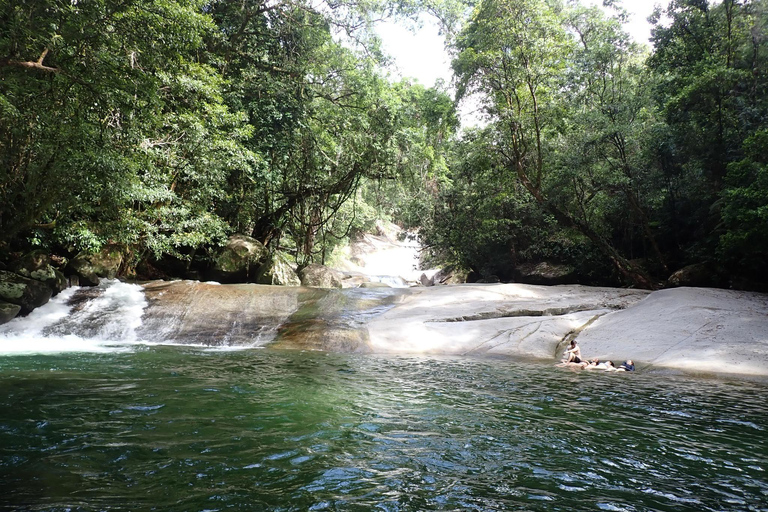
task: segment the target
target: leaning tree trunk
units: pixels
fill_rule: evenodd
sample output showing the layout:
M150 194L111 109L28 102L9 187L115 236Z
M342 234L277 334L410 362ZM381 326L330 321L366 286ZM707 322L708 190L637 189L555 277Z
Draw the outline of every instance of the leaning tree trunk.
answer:
M560 225L571 227L590 239L619 272L625 278L639 288L652 290L659 288L656 283L640 269L634 266L625 258L606 240L588 225L575 218L549 201L542 193L540 189L533 184L519 164L516 170L519 178L526 189L536 200L539 204L552 214Z

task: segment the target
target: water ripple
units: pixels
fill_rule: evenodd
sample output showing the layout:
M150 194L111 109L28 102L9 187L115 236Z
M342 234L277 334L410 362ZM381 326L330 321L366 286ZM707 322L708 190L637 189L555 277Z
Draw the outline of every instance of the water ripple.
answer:
M0 509L43 510L118 510L130 502L133 510L429 510L632 511L766 510L767 414L764 410L765 385L637 375L624 379L557 372L547 366L500 361L445 358L352 356L263 350L212 353L188 348L155 347L129 354L29 357L0 368Z

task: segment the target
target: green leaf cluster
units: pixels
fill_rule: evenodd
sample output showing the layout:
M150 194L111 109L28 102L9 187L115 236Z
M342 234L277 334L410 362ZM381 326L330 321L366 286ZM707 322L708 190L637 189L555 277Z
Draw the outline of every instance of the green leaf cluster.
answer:
M395 179L410 171L429 149L421 140L441 122L440 112L411 117L425 92L405 84L390 84L381 71L382 56L370 27L377 15L410 16L421 10L421 3L384 1L319 5L303 1L145 0L1 1L0 6L0 197L0 243L7 249L24 249L25 242L65 251L95 251L105 244L123 244L135 261L192 260L222 243L230 233L247 233L274 247L290 248L300 265L323 257L334 244L346 239L355 224L354 206L363 183ZM445 27L455 20L450 2L433 2L428 8L445 13ZM435 92L435 104L442 102L443 114L452 115L452 104L446 94ZM441 161L432 148L430 162Z

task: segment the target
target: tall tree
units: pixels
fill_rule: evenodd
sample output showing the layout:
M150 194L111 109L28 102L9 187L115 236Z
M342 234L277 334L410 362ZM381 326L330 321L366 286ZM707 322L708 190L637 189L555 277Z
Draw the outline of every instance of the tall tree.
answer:
M530 0L519 1L489 0L481 3L457 41L458 56L453 66L460 79L460 93L471 89L485 91L489 101L487 109L494 118L498 140L497 147L507 170L514 173L528 193L564 227L574 229L589 239L624 277L642 288L653 288L654 282L627 260L593 224L579 212L569 210L568 205L553 199L551 191L562 188L554 171L556 164L553 158L560 134L567 133L570 108L563 93L570 85L567 80L568 70L576 66L577 40L566 30L565 21L567 11L561 3L554 1Z
M650 130L658 124L650 96L652 81L648 80L645 65L646 53L621 27L626 15L620 8L615 16L607 16L597 7L586 8L576 5L566 13L566 23L576 35L578 43L569 71L567 97L571 106L568 131L563 136L565 144L558 153L561 162L557 171L562 182L569 185L570 194L559 195L560 202L575 201L570 210L578 213L585 223L596 226L628 254L653 260L660 272L668 273L666 259L653 228L653 209L658 205L656 170L648 160L646 145Z
M657 157L669 182L668 215L665 222L671 226L678 244L691 260L713 260L722 230L720 200L731 164L744 156L742 145L756 131L766 126L765 82L766 43L765 38L765 2L726 0L716 4L702 0L675 0L665 9L656 11L657 20L663 15L669 19L669 23L659 24L653 30L654 53L648 62L657 77L657 98L662 109L667 128L657 140Z
M242 119L229 113L220 96L221 81L215 71L199 62L207 33L214 29L200 2L153 0L83 2L29 1L0 2L0 113L0 238L6 241L28 236L38 242L50 237L75 249L95 249L109 241L121 241L159 252L172 252L178 246L215 240L225 229L211 212L217 171L223 160L241 152L234 127L242 124Z

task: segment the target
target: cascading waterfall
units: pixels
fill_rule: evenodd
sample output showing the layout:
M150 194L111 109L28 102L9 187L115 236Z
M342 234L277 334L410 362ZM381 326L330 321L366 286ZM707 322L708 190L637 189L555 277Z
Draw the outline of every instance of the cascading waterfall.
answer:
M395 225L384 226L378 235L367 234L350 246L351 253L348 259L339 262L341 269L352 273L365 275L371 282L382 283L394 288L407 288L420 282L423 273L430 279L439 269L421 269L420 262L421 246L412 233L405 233Z
M365 320L389 308L402 292L395 289L364 289L330 290L248 284L228 285L190 281L159 281L138 285L111 280L93 288L69 288L28 316L16 319L0 327L0 355L124 351L137 344L179 344L225 349L253 348L271 344L279 348L308 349L333 349L343 351L368 351Z
M63 352L98 352L125 349L126 345L139 342L136 331L142 322L142 316L147 303L141 286L109 280L93 288L72 287L62 292L45 305L36 309L29 316L17 318L0 327L0 354L54 353Z
M419 243L372 236L366 239L366 249L359 259L362 264L354 273L366 276L366 280L387 284L389 288L330 290L257 285L253 284L223 285L193 281L159 281L142 284L131 284L108 279L95 288L75 287L64 291L26 317L16 319L0 327L0 355L75 352L125 351L138 344L181 344L220 348L252 348L271 344L280 348L317 349L345 351L369 351L366 320L390 308L411 284L418 281L422 271L417 270Z

